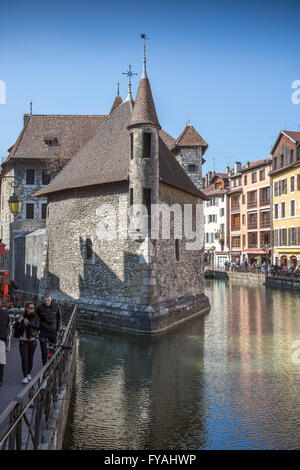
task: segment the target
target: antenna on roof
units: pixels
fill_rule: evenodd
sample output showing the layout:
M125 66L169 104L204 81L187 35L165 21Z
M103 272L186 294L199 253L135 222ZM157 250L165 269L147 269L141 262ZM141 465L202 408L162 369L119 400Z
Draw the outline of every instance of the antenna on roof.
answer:
M143 67L143 71L142 78L147 78L146 67L146 40L149 40L149 36L148 38L145 33L144 33L140 35L143 40L144 38L144 50Z
M32 114L32 100L30 103L30 117Z
M213 158L213 167L215 173L215 158Z

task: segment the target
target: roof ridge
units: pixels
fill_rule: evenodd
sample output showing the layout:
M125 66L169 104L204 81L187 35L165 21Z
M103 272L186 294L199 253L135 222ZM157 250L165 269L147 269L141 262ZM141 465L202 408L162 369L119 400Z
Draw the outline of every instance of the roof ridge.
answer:
M88 116L95 117L106 117L109 115L105 114L33 114L28 117L52 117L50 116L60 117L90 117ZM28 114L26 115L28 116Z

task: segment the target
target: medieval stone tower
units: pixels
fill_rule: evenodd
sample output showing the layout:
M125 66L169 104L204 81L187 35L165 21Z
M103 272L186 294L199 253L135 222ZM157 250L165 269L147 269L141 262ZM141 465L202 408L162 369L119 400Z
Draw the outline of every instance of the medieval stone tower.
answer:
M174 143L173 149L173 153L175 157L185 171L198 189L202 190L202 165L205 161L203 156L209 146L195 129L193 126L187 124L186 126Z
M159 135L160 125L157 116L150 85L146 71L146 59L144 56L143 65L143 73L141 78L131 119L128 129L130 133L130 150L129 173L129 204L142 205L147 209L147 213L142 213L142 208L137 210L133 224L136 234L136 238L141 240L145 239L151 228L151 204L158 204L159 172Z

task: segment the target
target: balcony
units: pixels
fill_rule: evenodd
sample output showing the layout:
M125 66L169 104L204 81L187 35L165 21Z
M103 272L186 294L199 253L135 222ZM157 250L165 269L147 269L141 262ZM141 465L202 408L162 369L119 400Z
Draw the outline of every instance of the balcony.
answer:
M270 205L270 199L264 198L260 200L260 206L266 206Z
M231 211L239 211L240 209L240 204L238 203L234 203L236 204L231 204Z
M249 230L257 229L257 222L249 222L248 225L247 229L248 227L248 231Z
M262 220L260 226L260 228L270 228L270 220Z
M257 201L248 201L247 206L248 209L255 208L257 207Z
M240 229L240 224L238 225L232 225L231 228L232 231L239 231Z

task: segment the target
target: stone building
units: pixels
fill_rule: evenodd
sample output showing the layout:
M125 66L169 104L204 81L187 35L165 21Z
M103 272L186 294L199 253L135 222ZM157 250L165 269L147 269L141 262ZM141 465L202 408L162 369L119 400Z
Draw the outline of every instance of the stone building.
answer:
M47 198L33 199L33 194L49 183L58 169L66 163L95 132L106 116L89 115L85 116L67 115L32 115L24 114L23 128L14 145L8 150L9 154L2 165L1 176L0 232L0 237L6 245L6 268L10 270L14 278L13 259L13 239L20 234L30 232L45 227L47 204ZM22 202L22 212L16 216L11 215L7 202L10 196L14 193L14 189L11 185L12 177L17 177L21 180L16 192Z
M37 200L48 199L47 236L44 263L44 285L56 298L78 302L81 312L94 313L97 322L105 328L146 333L162 331L190 317L209 310L209 302L204 293L203 252L203 200L208 199L193 183L176 159L171 149L176 148L175 154L182 148L187 160L186 142L177 141L161 129L157 116L145 64L134 104L130 90L125 101L117 100L112 111L99 127L92 138L79 150L75 156L49 184L36 193ZM196 164L193 155L197 154L197 173L202 176L202 157L207 143L196 141L191 148L191 164ZM161 236L165 229L164 218L154 217L158 203L170 212L170 236ZM152 235L156 228L159 237ZM186 217L187 206L191 217Z

